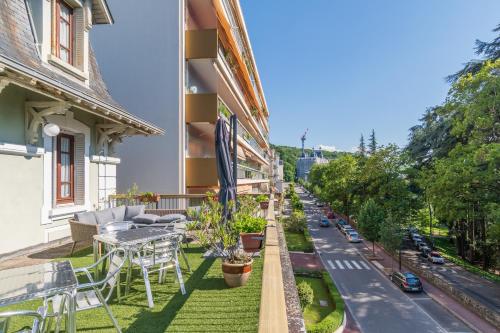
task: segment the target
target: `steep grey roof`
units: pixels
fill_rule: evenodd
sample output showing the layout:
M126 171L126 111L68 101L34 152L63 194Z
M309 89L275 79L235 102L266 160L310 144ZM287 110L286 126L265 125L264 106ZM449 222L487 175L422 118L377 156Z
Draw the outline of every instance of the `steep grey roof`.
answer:
M109 93L99 71L93 50L90 51L89 78L89 88L83 85L73 81L55 72L43 65L36 48L34 36L30 23L26 6L24 0L0 0L0 55L10 59L33 70L42 74L50 79L58 81L72 88L80 91L94 98L118 108L123 109L112 98Z

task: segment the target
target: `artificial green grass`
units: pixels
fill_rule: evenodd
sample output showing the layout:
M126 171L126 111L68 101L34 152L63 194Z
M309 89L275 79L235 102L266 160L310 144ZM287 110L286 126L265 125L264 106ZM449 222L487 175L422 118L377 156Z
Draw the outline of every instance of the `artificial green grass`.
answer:
M313 249L313 245L310 239L307 239L303 232L294 232L286 230L285 231L285 236L288 250L291 251L309 252L310 253L314 251Z
M120 304L114 297L110 302L111 308L123 332L145 332L149 333L172 332L258 332L258 327L262 274L262 258L254 259L253 270L247 285L239 288L228 288L223 279L220 259L202 259L203 249L191 246L185 249L193 273L187 272L182 257L180 259L187 295L182 295L178 284L175 279L173 270L168 271L165 284L158 284L158 274L153 272L150 276L155 306L152 310L148 308L144 284L138 269L136 268L129 295L123 296ZM103 308L81 312L77 314L77 332L116 332ZM89 250L85 250L69 258L60 259L71 259L74 267L89 266L92 262L92 256ZM17 305L9 309L35 309L37 303L31 302ZM14 326L20 327L29 323L28 321L17 321ZM126 275L122 274L122 282Z
M495 282L500 283L500 276L484 270L477 266L472 264L465 260L460 257L457 253L456 247L450 242L449 238L434 238L434 244L436 248L445 259L452 262L457 265L462 267L468 271Z
M303 281L307 282L312 288L314 292L314 298L313 303L307 306L306 307L303 312L304 319L306 324L306 328L312 324L318 323L334 310L334 305L327 288L322 279L318 278L296 276L296 283L298 284ZM319 300L327 300L329 306L325 307L320 306Z

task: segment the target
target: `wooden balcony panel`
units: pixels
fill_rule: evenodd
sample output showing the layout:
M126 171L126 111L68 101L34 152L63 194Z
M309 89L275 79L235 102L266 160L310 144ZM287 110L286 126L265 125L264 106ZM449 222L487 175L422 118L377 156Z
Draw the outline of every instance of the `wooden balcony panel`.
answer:
M187 30L185 33L185 53L186 59L204 59L211 58L213 59L217 58L218 46L218 36L217 29L209 29L205 30Z
M217 120L217 111L218 105L217 94L186 94L186 123L202 122L211 123L215 124Z
M186 185L189 187L214 187L218 186L218 179L216 162L216 158L186 158Z

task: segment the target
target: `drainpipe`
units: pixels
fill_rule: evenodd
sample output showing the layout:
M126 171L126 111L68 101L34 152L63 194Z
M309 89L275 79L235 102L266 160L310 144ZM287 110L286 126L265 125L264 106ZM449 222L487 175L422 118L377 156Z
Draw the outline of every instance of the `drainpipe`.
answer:
M238 173L237 166L237 116L233 114L231 117L232 134L233 146L233 176L235 191L236 194L237 192L237 171ZM235 202L234 209L236 209L237 201L237 195L235 198Z

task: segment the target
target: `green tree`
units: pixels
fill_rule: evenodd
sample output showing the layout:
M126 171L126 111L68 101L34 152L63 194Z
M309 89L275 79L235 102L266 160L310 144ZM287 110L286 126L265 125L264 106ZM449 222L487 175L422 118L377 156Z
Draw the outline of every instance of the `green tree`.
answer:
M361 156L364 157L366 156L366 147L364 138L363 134L361 134L359 148L358 146L358 151Z
M369 152L370 154L374 154L377 150L377 143L374 129L373 128L370 136L369 147Z
M368 199L364 204L360 210L357 221L359 228L363 235L368 241L372 242L372 247L373 255L375 255L375 242L379 240L380 236L380 227L384 220L384 213L380 206L377 205L373 199Z
M313 187L318 186L321 190L321 199L330 203L334 209L345 214L348 218L353 211L353 206L359 189L358 174L358 160L354 155L342 155L335 159L330 161L327 165L316 165L312 168L309 179Z
M401 226L398 219L394 218L393 216L389 215L383 222L380 227L380 242L389 253L394 254L401 248L402 238ZM391 259L391 270L394 269L392 265L393 261Z
M483 65L488 61L495 61L500 59L500 24L492 31L494 32L498 32L499 34L492 42L487 42L476 40L475 52L477 56L482 56L482 59L475 59L470 61L466 63L463 69L454 74L447 77L448 82L454 82L458 80L462 77L470 74L474 75L481 70Z

